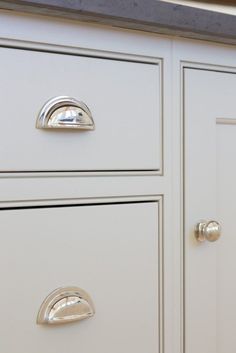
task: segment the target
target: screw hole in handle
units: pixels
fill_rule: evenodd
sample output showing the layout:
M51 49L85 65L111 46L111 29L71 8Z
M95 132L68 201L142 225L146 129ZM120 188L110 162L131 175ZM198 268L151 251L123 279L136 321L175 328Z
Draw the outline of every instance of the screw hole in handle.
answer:
M58 96L47 101L41 109L38 115L36 122L36 129L66 129L89 130L94 130L95 126L91 111L89 109L85 103L79 101L74 98L66 96Z

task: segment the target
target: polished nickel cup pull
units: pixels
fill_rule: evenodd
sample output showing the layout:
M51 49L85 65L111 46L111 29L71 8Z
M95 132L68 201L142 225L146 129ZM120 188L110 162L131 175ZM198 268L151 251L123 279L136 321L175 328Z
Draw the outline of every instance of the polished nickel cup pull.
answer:
M64 287L55 290L46 297L41 306L38 313L37 320L37 324L63 324L71 322L78 321L91 317L95 314L95 309L92 301L89 295L83 289L76 287Z
M91 112L87 106L82 102L78 101L73 98L65 96L59 96L49 100L41 109L37 118L36 124L36 128L41 129L66 129L89 130L94 130L95 126Z

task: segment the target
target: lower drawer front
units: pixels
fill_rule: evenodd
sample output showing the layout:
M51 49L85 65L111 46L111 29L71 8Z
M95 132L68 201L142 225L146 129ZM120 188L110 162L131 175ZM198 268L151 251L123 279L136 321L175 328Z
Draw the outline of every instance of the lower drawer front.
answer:
M146 203L139 203L35 209L1 210L0 215L1 245L0 249L1 303L1 316L0 328L1 332L0 351L6 353L122 353L156 353L158 346L158 205L155 201ZM90 294L96 310L95 315L85 320L59 325L36 325L36 318L40 305L47 295L56 288L66 286L79 286Z

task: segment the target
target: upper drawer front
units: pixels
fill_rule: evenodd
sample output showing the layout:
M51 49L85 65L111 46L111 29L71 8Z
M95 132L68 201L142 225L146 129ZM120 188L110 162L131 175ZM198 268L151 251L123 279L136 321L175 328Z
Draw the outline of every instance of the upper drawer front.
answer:
M0 138L1 144L0 171L53 171L108 170L112 171L133 170L159 170L161 165L160 123L161 119L160 96L160 68L158 64L127 61L32 51L8 48L0 48L0 65L0 89L1 121ZM57 96L70 96L85 103L91 110L95 124L95 131L47 130L40 130L35 128L36 118L43 105L51 98Z

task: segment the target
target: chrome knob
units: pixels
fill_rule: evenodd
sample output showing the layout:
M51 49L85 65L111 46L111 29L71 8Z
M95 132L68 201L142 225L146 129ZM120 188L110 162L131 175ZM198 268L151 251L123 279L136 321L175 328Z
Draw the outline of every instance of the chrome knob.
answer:
M195 235L196 239L200 242L204 242L206 240L212 242L218 240L221 234L221 228L220 224L216 221L212 220L208 221L202 221L197 224L195 228Z

